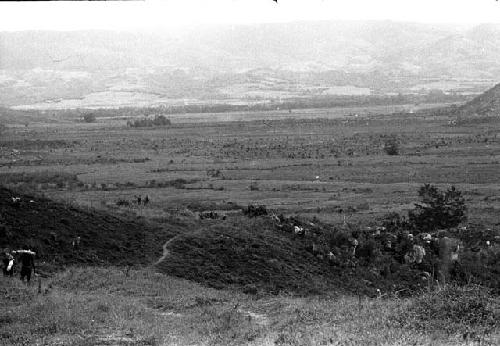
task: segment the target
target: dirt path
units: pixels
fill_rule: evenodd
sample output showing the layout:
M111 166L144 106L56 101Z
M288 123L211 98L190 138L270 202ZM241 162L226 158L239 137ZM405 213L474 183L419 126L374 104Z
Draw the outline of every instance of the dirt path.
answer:
M162 256L158 261L153 264L155 266L162 262L170 253L170 252L167 248L169 244L179 236L178 234L167 241L163 246L163 252Z

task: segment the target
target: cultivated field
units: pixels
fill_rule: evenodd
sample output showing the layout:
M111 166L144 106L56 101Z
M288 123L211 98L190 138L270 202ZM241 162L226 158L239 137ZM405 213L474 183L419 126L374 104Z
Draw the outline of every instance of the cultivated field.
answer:
M246 114L249 121L242 121L244 114L221 114L213 119L210 114L173 117L173 126L166 128L127 128L123 119L98 119L96 123L88 124L57 120L7 128L0 141L0 182L37 190L51 197L82 205L157 216L187 207L190 211L235 209L232 205L262 204L285 214L300 213L330 221L355 220L369 223L388 212L410 209L415 201L418 187L424 183L443 185L454 184L465 193L471 222L479 222L491 227L498 223L498 210L500 206L500 144L498 136L500 122L490 120L486 123L457 125L447 116L433 116L427 111L411 114L371 115L366 111L357 116L341 116L337 110L320 110L315 119L311 111L284 113L272 120L251 120L261 113ZM152 202L140 209L136 205L116 207L118 200L133 201L135 195L148 195ZM394 138L399 144L399 155L387 155L383 148L388 138Z

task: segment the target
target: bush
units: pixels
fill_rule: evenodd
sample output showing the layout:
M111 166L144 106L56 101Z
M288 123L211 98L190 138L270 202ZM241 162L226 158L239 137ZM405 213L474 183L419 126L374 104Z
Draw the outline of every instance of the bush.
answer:
M394 136L391 137L385 140L383 150L389 155L399 155L399 143L396 137Z
M95 115L91 113L88 113L83 115L83 121L87 123L92 123L96 121L96 117Z
M127 126L132 127L156 127L167 126L171 125L171 121L169 119L162 115L158 115L153 118L146 117L141 119L136 119L132 121L127 121Z
M130 202L126 200L122 199L121 199L117 201L116 204L118 206L129 206L130 204Z
M408 229L409 227L408 220L403 216L402 216L396 212L392 212L385 215L382 220L382 226L385 227L388 232L393 233L403 229Z
M465 202L461 192L453 186L444 192L440 191L434 185L426 184L420 188L418 193L422 201L422 204L416 204L416 208L409 212L409 221L418 229L422 231L433 231L437 229L444 229L458 226L459 224L467 219Z
M243 209L243 214L249 217L255 217L268 215L268 212L265 206L263 205L256 206L252 205L247 205L249 206L245 209Z

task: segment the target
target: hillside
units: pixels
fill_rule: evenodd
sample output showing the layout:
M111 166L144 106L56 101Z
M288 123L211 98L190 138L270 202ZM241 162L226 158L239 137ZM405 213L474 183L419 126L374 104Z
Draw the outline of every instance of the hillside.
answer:
M381 263L363 261L363 253L359 261L339 254L338 261L330 261L323 255L319 256L313 249L313 243L319 244L319 237L329 234L335 234L342 239L343 231L324 224L317 223L313 226L305 220L293 222L313 230L316 235L304 237L297 236L292 232L284 231L267 217L251 219L244 217L237 217L222 223L215 223L198 231L180 234L167 243L164 257L157 265L158 271L174 276L183 278L216 288L232 287L248 293L267 292L277 293L284 292L296 294L319 294L332 293L361 294L373 297L377 295L377 288L383 292L402 290L409 294L423 288L419 269L399 265L390 258L385 259L385 265L395 265L394 274L384 277L380 272Z
M318 259L311 251L312 239L297 238L291 233L279 231L269 218L257 218L237 217L224 221L216 220L204 222L192 220L184 223L173 220L164 221L161 226L141 220L128 219L96 210L84 210L47 199L18 193L5 188L0 188L0 248L18 249L26 244L37 253L40 272L50 272L72 265L100 266L104 265L141 266L153 264L161 257L162 245L169 239L163 258L156 266L160 272L198 282L211 287L220 288L232 287L250 292L286 292L303 294L326 292L356 292L372 296L376 295L376 289L389 290L399 287L419 289L418 271L406 270L387 281L366 267L333 266L327 261ZM81 237L79 246L72 246L77 237ZM324 225L317 225L318 231L325 231ZM17 203L12 198L20 198Z
M17 249L25 244L30 246L37 254L38 263L46 262L46 270L51 270L53 265L58 267L75 264L108 265L138 265L151 263L161 255L161 244L173 235L183 229L183 225L175 224L163 227L147 224L143 221L127 219L94 210L88 211L79 209L43 198L16 193L0 186L0 248ZM71 243L80 236L80 245L74 247ZM17 196L21 200L15 203L11 200Z
M483 93L461 107L457 109L457 113L461 115L468 116L500 116L500 84L497 85Z
M495 25L483 25L470 28L462 27L381 21L327 21L231 26L207 26L188 28L181 32L121 32L99 31L49 32L0 32L0 87L4 91L0 96L0 105L9 106L43 104L39 108L103 107L132 105L175 104L186 102L236 102L324 95L342 95L404 93L437 89L450 92L478 93L491 86L491 81L500 79L500 65L498 61L500 42L499 27Z

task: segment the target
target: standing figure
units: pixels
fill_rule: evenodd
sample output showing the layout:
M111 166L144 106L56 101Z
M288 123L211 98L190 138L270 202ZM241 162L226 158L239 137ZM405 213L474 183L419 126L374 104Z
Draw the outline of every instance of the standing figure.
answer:
M34 257L36 253L30 250L28 246L25 246L23 250L18 250L13 252L19 254L19 260L21 264L20 278L23 282L25 277L28 284L30 283L31 276L32 272L35 273L35 268ZM29 249L27 250L24 249Z
M10 253L8 249L7 248L4 252L4 256L2 261L3 263L3 272L4 276L8 276L12 277L13 276L14 268L14 258Z

